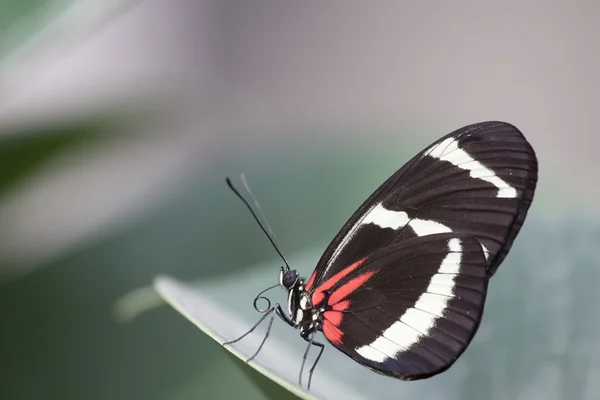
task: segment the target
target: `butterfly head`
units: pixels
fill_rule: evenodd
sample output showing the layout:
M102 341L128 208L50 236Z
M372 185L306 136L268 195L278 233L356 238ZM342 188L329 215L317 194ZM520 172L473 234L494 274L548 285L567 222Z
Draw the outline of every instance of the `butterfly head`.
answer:
M289 270L282 267L281 268L279 281L281 286L287 290L291 290L295 286L299 279L298 271L294 270Z

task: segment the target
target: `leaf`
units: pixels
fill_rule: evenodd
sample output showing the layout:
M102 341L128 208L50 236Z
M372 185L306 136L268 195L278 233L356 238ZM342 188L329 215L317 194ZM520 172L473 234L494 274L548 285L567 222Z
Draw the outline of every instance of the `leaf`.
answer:
M52 256L56 256L67 247L67 241L75 242L85 238L90 230L98 229L106 221L86 221L95 217L93 211L102 211L103 207L93 207L85 200L96 197L90 189L98 185L87 177L94 177L90 172L105 169L110 159L103 164L94 163L94 156L100 160L103 154L109 156L133 135L122 131L128 116L116 113L74 121L53 122L41 127L14 127L0 131L0 281L24 277L28 273L46 265ZM75 225L81 228L76 232L69 232ZM80 184L87 184L87 190L79 189ZM111 192L111 198L118 199L115 194Z
M0 158L1 162L0 175L0 196L9 190L21 180L25 178L31 173L41 168L49 161L58 155L72 150L83 143L108 134L109 130L104 120L91 120L78 124L62 124L35 130L19 130L10 134L5 138L0 138Z
M246 326L195 287L166 276L156 278L154 285L155 289L169 304L193 323L201 330L220 344L239 332L239 326ZM299 364L297 359L291 359L285 345L270 337L269 342L270 346L265 345L259 356L260 362L252 361L246 364L242 365L269 398L281 398L279 393L270 385L266 384L265 380L252 375L251 367L259 373L302 399L317 399L319 395L323 398L334 398L347 391L332 381L324 382L327 375L319 373L317 385L317 389L308 392L294 383L298 371L294 368L283 368L286 366ZM245 362L256 348L257 341L263 339L257 335L254 341L250 346L242 341L239 346L224 346L232 355ZM357 398L348 394L343 398Z
M146 286L134 289L126 293L115 302L112 308L112 314L116 321L124 323L133 321L142 314L165 304L164 301L151 286Z
M276 400L294 400L302 397L297 395L295 392L287 390L283 390L281 386L277 385L274 381L266 377L256 370L252 368L248 368L247 364L244 360L240 361L238 357L229 352L227 354L229 358L254 384L264 395L266 398Z

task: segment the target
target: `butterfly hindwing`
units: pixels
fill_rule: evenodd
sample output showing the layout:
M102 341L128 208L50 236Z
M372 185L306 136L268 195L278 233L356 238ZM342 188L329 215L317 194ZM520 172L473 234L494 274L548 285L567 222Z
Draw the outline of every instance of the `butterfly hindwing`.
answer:
M327 290L325 297L312 295L315 306L324 308L323 319L323 333L334 346L358 362L380 373L407 380L425 378L447 369L467 347L478 327L484 305L487 288L485 255L478 240L470 236L447 233L414 238L395 243L377 251L362 261Z
M307 283L307 289L314 289L349 265L389 245L411 238L449 232L469 234L479 241L486 258L486 275L492 276L508 252L523 223L533 197L537 181L537 160L533 149L518 129L509 124L501 122L485 122L464 127L442 138L415 156L377 189L359 208L335 237L321 258L313 274Z

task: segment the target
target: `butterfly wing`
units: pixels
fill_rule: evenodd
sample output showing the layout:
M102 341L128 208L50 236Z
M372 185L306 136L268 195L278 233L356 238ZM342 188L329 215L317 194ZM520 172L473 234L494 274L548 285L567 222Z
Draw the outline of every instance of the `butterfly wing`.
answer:
M393 244L377 251L359 262L358 266L350 266L324 283L329 288L323 293L318 288L313 295L313 304L324 309L322 330L327 339L337 348L358 362L380 373L405 380L422 379L446 370L467 347L478 327L483 310L487 288L486 265L485 256L478 240L473 237L450 233L413 238Z
M348 266L382 248L407 239L442 233L464 233L475 237L480 243L486 258L486 274L492 277L507 254L523 223L533 198L537 180L537 160L534 150L517 128L509 124L501 122L484 122L461 128L440 139L414 157L387 180L363 203L335 237L320 259L314 272L307 282L307 290L313 290Z

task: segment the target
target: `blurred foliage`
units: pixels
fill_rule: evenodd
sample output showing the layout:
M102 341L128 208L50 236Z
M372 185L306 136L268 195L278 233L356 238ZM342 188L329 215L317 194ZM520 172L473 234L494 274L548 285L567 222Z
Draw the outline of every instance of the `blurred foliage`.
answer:
M18 42L24 38L14 35L25 35L38 28L40 24L44 22L42 11L53 5L58 4L57 0L20 0L18 1L4 0L0 3L0 39L0 61L4 55L3 52L10 51L12 42ZM28 24L23 27L22 24Z
M1 162L0 175L0 196L10 190L12 186L28 175L43 167L45 163L51 160L56 156L74 150L83 143L105 139L114 131L115 126L103 119L98 121L86 121L79 123L73 123L69 125L51 125L42 129L33 129L5 134L5 137L0 136L0 158Z

